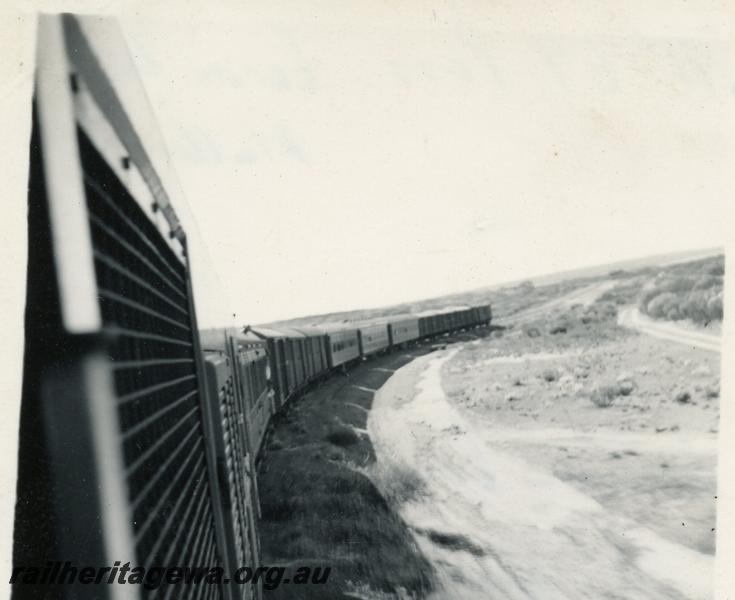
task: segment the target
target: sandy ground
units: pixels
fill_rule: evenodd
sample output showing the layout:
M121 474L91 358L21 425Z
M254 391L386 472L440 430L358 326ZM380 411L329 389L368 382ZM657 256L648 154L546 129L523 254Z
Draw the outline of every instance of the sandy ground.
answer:
M464 343L402 367L376 395L367 426L380 464L421 477L420 491L398 507L423 551L438 571L440 586L435 598L614 598L619 599L710 598L714 548L719 370L719 354L660 339L621 332L586 343L557 343L557 338L520 339L521 331L500 338ZM612 405L603 409L590 402L595 387L621 381L631 381L629 395L617 397Z

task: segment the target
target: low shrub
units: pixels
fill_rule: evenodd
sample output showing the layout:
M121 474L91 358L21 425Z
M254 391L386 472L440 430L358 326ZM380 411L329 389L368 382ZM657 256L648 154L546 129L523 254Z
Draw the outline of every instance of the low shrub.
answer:
M644 286L639 297L639 307L641 311L655 319L679 320L688 319L698 324L705 324L723 319L723 277L717 274L721 269L717 264L708 271L698 276L686 275L659 274L657 278Z
M712 264L706 267L706 272L710 275L721 277L723 277L725 272L725 267L724 256L720 256L715 258Z
M611 406L614 402L616 398L623 394L620 385L615 384L611 385L603 385L596 388L591 392L590 397L591 402L596 406L600 408L606 408Z
M677 304L680 300L674 292L664 292L655 296L645 305L644 312L655 318L666 318L668 314L675 310L678 311Z
M584 324L599 323L615 319L617 316L618 308L617 310L618 303L614 300L598 298L596 302L585 308L581 315L579 317L580 322Z
M630 379L622 379L617 384L619 395L625 396L629 396L636 389L636 385L634 381Z
M674 399L677 403L682 404L687 404L691 402L691 394L687 391L683 391L678 393L677 393Z
M559 378L559 374L557 370L553 369L547 369L543 371L542 376L543 379L548 382L554 382Z
M724 314L723 311L723 294L721 290L718 294L708 299L707 304L707 313L711 316L713 320L722 320Z
M709 274L705 274L698 279L693 286L693 290L699 290L712 288L717 286L721 284L721 277Z
M635 302L641 288L642 283L640 277L636 276L619 282L616 286L604 292L597 298L596 303L600 303L607 302L619 306Z

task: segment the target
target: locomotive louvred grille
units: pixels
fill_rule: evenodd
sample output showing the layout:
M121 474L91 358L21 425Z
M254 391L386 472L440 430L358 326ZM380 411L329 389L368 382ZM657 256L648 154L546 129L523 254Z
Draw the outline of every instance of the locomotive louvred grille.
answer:
M144 566L163 565L219 565L208 479L185 267L100 155L83 132L79 130L79 141L90 220L99 298L105 328L110 335L108 350L114 372L122 446L138 561ZM219 586L203 585L166 586L163 597L217 598Z

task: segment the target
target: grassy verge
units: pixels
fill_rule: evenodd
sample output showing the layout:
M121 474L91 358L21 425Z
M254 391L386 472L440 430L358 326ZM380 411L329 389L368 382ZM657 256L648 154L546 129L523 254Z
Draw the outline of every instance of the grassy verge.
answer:
M394 369L411 359L401 355L381 358L356 368L347 375L338 375L304 397L293 402L274 423L259 470L259 486L262 510L261 533L264 565L318 565L332 567L327 585L283 586L265 594L270 598L355 598L348 593L354 589L369 590L393 598L421 598L432 588L432 568L417 548L407 527L363 471L375 462L373 447L365 431L373 396L369 389L377 389L391 374L374 368Z

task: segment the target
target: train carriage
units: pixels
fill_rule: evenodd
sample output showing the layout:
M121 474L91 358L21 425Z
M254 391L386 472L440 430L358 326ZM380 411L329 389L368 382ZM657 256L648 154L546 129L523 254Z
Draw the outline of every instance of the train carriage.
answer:
M368 324L360 324L358 328L360 354L365 357L378 353L388 348L390 344L390 338L388 330L388 325L385 323L372 323Z
M419 318L410 315L401 317L391 317L388 323L388 327L391 346L396 346L417 340L420 336Z
M329 325L321 327L326 331L328 339L329 365L332 369L337 367L344 366L360 357L359 336L358 330L354 328L337 325Z

